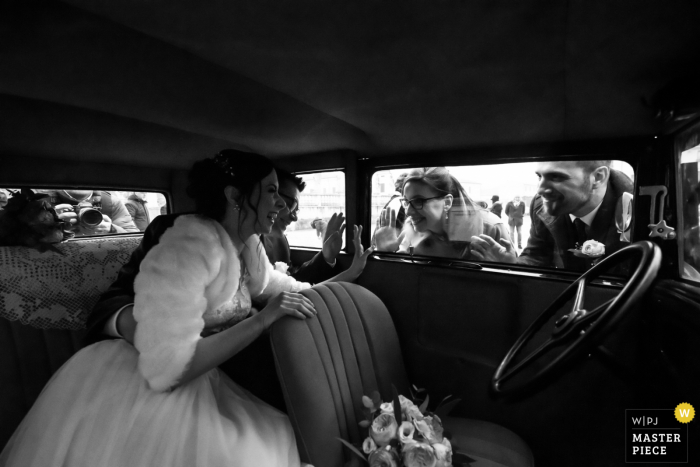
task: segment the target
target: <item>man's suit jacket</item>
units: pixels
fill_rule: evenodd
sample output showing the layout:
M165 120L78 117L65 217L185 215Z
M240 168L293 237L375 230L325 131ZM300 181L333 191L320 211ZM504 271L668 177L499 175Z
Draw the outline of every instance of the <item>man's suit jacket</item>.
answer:
M523 219L525 212L525 207L524 202L520 202L516 208L512 200L506 204L505 213L508 217L508 224L512 226L521 226L523 223Z
M130 195L125 203L125 206L139 230L144 231L150 223L150 215L148 209L145 205L146 201L135 195Z
M288 271L292 277L301 282L308 282L314 284L321 282L336 275L335 271L335 267L331 267L325 260L321 251L310 260L297 267L292 266ZM291 251L286 237L282 238L266 235L262 235L262 241L266 251L268 258L273 265L277 262L283 262L289 265L291 264ZM277 251L280 257L274 256Z
M577 241L576 230L568 214L553 216L546 213L543 208L541 195L537 195L532 202L530 211L531 221L530 236L526 247L516 262L536 266L555 267L583 271L590 267L591 260L576 257L568 250L574 248ZM608 188L602 203L592 223L588 238L605 244L605 255L608 256L628 244L620 241L620 234L617 229L614 220L616 206L624 192L633 193L633 183L627 176L620 172L611 170Z

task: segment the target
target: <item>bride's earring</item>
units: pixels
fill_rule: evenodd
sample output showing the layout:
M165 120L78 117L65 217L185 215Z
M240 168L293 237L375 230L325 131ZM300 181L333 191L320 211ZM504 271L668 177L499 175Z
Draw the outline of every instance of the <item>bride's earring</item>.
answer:
M445 218L446 222L450 223L449 222L449 216L448 211L449 211L446 207L445 212Z
M224 188L224 192L228 203L231 203L234 211L240 211L241 209L239 204L236 200L237 197L238 199L239 191L234 187L230 185Z

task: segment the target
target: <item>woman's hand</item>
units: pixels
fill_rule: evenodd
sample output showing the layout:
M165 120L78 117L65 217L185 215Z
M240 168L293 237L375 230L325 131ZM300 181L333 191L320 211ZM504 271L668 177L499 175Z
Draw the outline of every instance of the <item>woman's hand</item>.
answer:
M380 213L379 226L375 231L373 237L373 243L378 251L389 251L394 252L398 251L406 232L403 232L397 236L396 225L396 212L392 209L386 208Z
M471 237L471 253L480 260L485 261L511 263L516 263L517 254L511 242L507 239L501 238L498 243L488 235L483 234Z
M353 262L347 271L353 278L349 280L355 280L363 271L366 265L367 259L374 250L373 246L365 250L360 239L363 228L364 227L355 225L354 228L354 238L353 236L354 251Z
M352 264L348 269L331 278L323 282L336 282L345 281L350 282L355 280L364 270L369 255L374 251L374 247L371 247L365 250L361 242L360 238L362 230L362 226L354 225L354 232L353 242L354 246L354 255Z
M334 213L328 222L323 241L322 253L326 262L330 264L333 264L342 247L343 236L345 229L345 219L343 213Z
M268 301L267 305L260 312L260 317L263 321L264 328L267 329L275 322L284 316L288 315L300 319L305 319L315 316L317 312L311 300L304 296L298 293L288 292L283 292Z

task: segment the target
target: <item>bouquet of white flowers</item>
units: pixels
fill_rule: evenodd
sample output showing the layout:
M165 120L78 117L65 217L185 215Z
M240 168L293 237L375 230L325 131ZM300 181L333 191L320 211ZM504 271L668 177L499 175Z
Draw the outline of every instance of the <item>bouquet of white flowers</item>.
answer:
M458 465L467 465L474 460L462 454L453 454L452 445L443 428L442 422L438 413L447 414L460 400L454 399L448 402L449 395L434 412L427 411L429 397L425 398L419 406L409 399L397 393L394 387L394 402L382 402L379 393L375 391L371 397L363 396L364 411L366 419L360 422L360 426L368 429L368 436L362 444L362 450L368 457L366 458L360 450L345 440L339 439L372 467L453 467L453 461L459 461Z

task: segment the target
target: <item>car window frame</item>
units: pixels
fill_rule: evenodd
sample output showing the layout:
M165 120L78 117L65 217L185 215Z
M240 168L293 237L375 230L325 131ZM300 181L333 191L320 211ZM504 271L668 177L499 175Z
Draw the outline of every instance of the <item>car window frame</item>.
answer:
M144 191L150 193L162 194L166 200L166 207L167 211L165 215L173 214L172 197L170 192L149 188L135 187L137 188L114 187L89 186L85 185L62 185L55 183L31 183L24 182L20 183L6 183L3 185L12 185L4 190L19 190L26 188L34 190L38 189L43 190L53 190L64 189L85 190L115 192ZM145 230L143 231L133 231L109 233L100 235L85 235L75 236L65 240L71 242L104 238L111 238L133 236L144 236Z
M615 160L625 162L630 165L634 173L633 191L636 195L639 184L641 155L647 142L639 139L626 139L601 143L577 143L569 150L566 146L534 145L501 148L495 147L485 151L476 149L433 154L415 153L407 156L405 162L396 162L397 157L368 159L364 159L365 200L362 211L363 225L370 227L363 234L363 244L369 244L371 237L372 192L372 178L378 171L392 169L396 170L409 169L417 167L497 165L527 162L594 160ZM580 276L583 272L557 268L550 268L520 264L467 260L415 255L410 258L404 253L377 251L371 256L376 259L452 268L462 268L482 271L487 274L496 272L509 274L569 280ZM605 285L620 286L626 281L626 276L603 274L597 282ZM642 239L635 238L639 230L638 223L641 219L638 209L638 203L634 203L631 230L631 243ZM536 156L532 152L540 152Z
M700 119L696 119L677 131L673 138L673 157L675 184L674 196L677 228L676 245L677 265L676 272L678 280L697 288L700 289L700 280L695 280L688 277L684 277L683 268L685 260L685 240L684 236L686 221L684 214L684 188L681 161L682 153L687 150L700 145ZM689 147L690 141L695 137L695 144Z
M343 240L343 245L340 251L342 253L348 253L348 245L352 243L352 229L348 227L348 212L350 209L349 200L351 196L348 189L349 185L349 171L347 167L330 167L314 170L310 170L290 171L291 174L297 177L301 177L306 184L305 191L300 193L300 199L297 208L300 211L304 209L303 202L304 195L309 186L308 181L303 179L305 175L311 175L323 173L338 172L343 173L344 190L345 192L342 198L345 206L344 214L346 219L346 227ZM295 245L291 243L287 237L290 249L313 251L321 251L323 246L318 246Z

